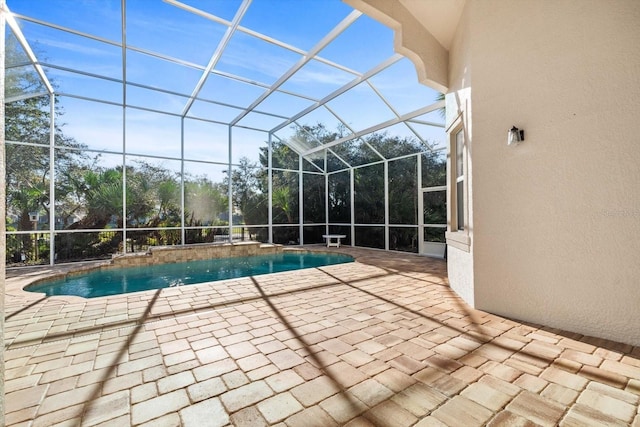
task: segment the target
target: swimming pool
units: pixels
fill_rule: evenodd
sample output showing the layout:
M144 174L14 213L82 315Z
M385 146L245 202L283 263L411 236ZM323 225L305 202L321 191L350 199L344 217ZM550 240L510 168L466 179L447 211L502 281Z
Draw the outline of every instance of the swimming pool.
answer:
M286 252L288 253L214 259L139 267L120 268L96 270L85 274L71 275L63 279L58 279L26 286L24 290L32 292L44 293L48 296L59 295L72 295L89 298L120 294L236 278L344 263L353 262L353 258L347 255L330 253Z

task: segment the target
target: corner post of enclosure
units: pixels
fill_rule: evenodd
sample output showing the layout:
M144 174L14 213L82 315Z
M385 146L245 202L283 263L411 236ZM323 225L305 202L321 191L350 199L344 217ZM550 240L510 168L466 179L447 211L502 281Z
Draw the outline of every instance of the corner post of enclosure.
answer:
M325 234L329 234L329 221L330 223L329 216L329 186L327 168L327 150L324 150L324 169L323 167L324 172L325 194Z
M184 177L185 169L185 165L184 158L185 160L184 149L184 136L185 120L184 115L181 119L181 156L180 160L181 166L180 177L181 205L181 245L185 245L186 241L185 237L185 217L186 213L185 208L185 181Z
M126 31L126 0L121 0L121 16L122 30L121 34L122 40L122 47L121 51L122 55L122 78L123 82L122 87L122 186L123 190L122 197L122 241L123 253L127 254L127 217L126 212L127 208L126 203L127 190L126 169L126 116L127 94L127 85L126 60L127 56Z
M229 125L228 132L228 228L229 226L228 235L228 240L230 243L233 242L233 200L232 165L232 127L233 126Z
M390 245L389 244L389 210L389 163L386 159L383 164L384 164L384 223L385 231L384 235L385 241L385 250L389 250Z
M269 243L273 243L273 199L272 201L273 185L272 154L273 154L272 137L272 133L269 133L268 138L268 162L267 166L268 178L268 236L269 234L268 241Z
M50 94L50 127L49 150L49 156L50 160L49 169L49 243L50 247L49 254L49 264L52 265L55 263L55 237L54 233L55 227L55 202L56 198L55 191L55 115L55 94Z
M122 235L123 253L126 254L127 252L127 191L126 148L126 108L123 104L123 142L122 165L122 186L123 190L122 195Z
M304 178L303 167L303 158L301 154L298 155L299 167L299 171L298 169L299 177L298 193L299 215L299 245L304 245L304 219L304 203L303 192L304 188L303 183Z
M418 195L417 204L418 236L418 253L420 254L424 253L424 193L422 190L423 185L422 182L422 155L417 153L417 197Z
M356 242L355 235L355 178L354 169L352 166L349 170L350 174L350 210L351 246L355 246L355 240Z

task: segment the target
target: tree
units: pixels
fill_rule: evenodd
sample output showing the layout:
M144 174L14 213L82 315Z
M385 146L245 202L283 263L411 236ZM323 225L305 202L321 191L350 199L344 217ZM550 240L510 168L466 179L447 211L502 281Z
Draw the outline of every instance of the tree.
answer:
M86 215L78 221L71 224L66 228L73 229L100 229L107 228L111 225L119 228L123 226L122 211L123 204L122 187L122 168L105 168L96 166L94 170L85 170L81 181L78 185L82 209Z
M294 223L293 216L293 212L291 200L291 192L289 186L278 186L273 190L272 203L275 208L281 210L284 214L286 218L286 222L290 224Z
M50 182L50 164L53 160L56 171L56 199L60 202L55 206L62 211L59 216L63 218L69 214L64 210L73 205L74 192L72 183L77 165L87 161L88 157L79 150L85 146L64 135L59 119L64 112L56 102L54 109L55 124L54 131L54 143L59 147L70 148L57 150L52 160L49 152L51 125L51 97L47 95L41 96L35 95L48 92L35 70L24 67L12 66L24 62L24 53L14 37L7 37L5 47L7 69L6 88L7 103L5 107L6 169L6 178L7 230L32 230L48 223L51 208L49 190ZM18 252L33 253L34 240L28 234L15 237L7 249L7 253ZM30 213L42 219L34 223Z
M416 138L401 137L384 132L378 132L334 146L330 149L337 155L329 153L327 157L327 170L344 172L330 173L328 180L329 223L351 223L351 199L349 166L361 166L354 169L355 189L355 222L362 224L381 224L385 223L384 194L384 167L382 163L367 165L384 160L376 152L388 159L389 171L389 223L407 225L417 224L417 200L418 194L417 157L401 157L421 153L423 187L446 185L446 159L441 153L425 150L425 145ZM297 145L314 146L331 142L348 134L342 126L334 132L328 131L325 126L319 124L314 126L304 126L296 131L292 137ZM324 218L324 184L321 180L305 179L303 188L305 221L308 217ZM393 228L391 247L403 250L415 250L418 237L414 228ZM359 245L380 247L382 238L381 227L369 228L368 233L360 233ZM292 191L281 190L277 194L274 179L274 208L288 208L286 202L292 198ZM438 199L437 206L427 203L424 210L432 216L446 213ZM274 144L274 157L282 158L284 149ZM266 167L266 155L261 157L262 163Z
M224 185L214 183L204 176L193 177L185 176L185 222L187 226L191 226L222 225L219 215L227 211L227 194L223 191Z
M443 119L446 118L446 107L441 107L443 108L439 108L438 111L440 115ZM446 97L444 93L438 93L438 95L436 97L435 101L445 101Z

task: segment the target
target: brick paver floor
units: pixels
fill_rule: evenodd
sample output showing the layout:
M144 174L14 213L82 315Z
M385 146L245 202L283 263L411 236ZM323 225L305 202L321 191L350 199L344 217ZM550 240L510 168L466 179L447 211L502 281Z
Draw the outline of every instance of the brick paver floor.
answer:
M297 271L87 300L73 297L45 297L20 290L25 283L51 270L11 270L7 279L5 352L6 424L13 426L228 426L471 426L478 425L541 426L624 425L640 426L640 348L515 321L471 309L448 288L445 262L413 255L343 247L338 250L354 255L358 262Z

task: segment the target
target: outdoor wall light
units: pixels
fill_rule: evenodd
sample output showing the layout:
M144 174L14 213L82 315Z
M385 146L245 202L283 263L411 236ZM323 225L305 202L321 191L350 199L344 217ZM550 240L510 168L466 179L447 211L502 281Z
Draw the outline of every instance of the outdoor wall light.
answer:
M519 142L524 141L524 130L521 130L514 126L508 131L508 145L511 145Z

